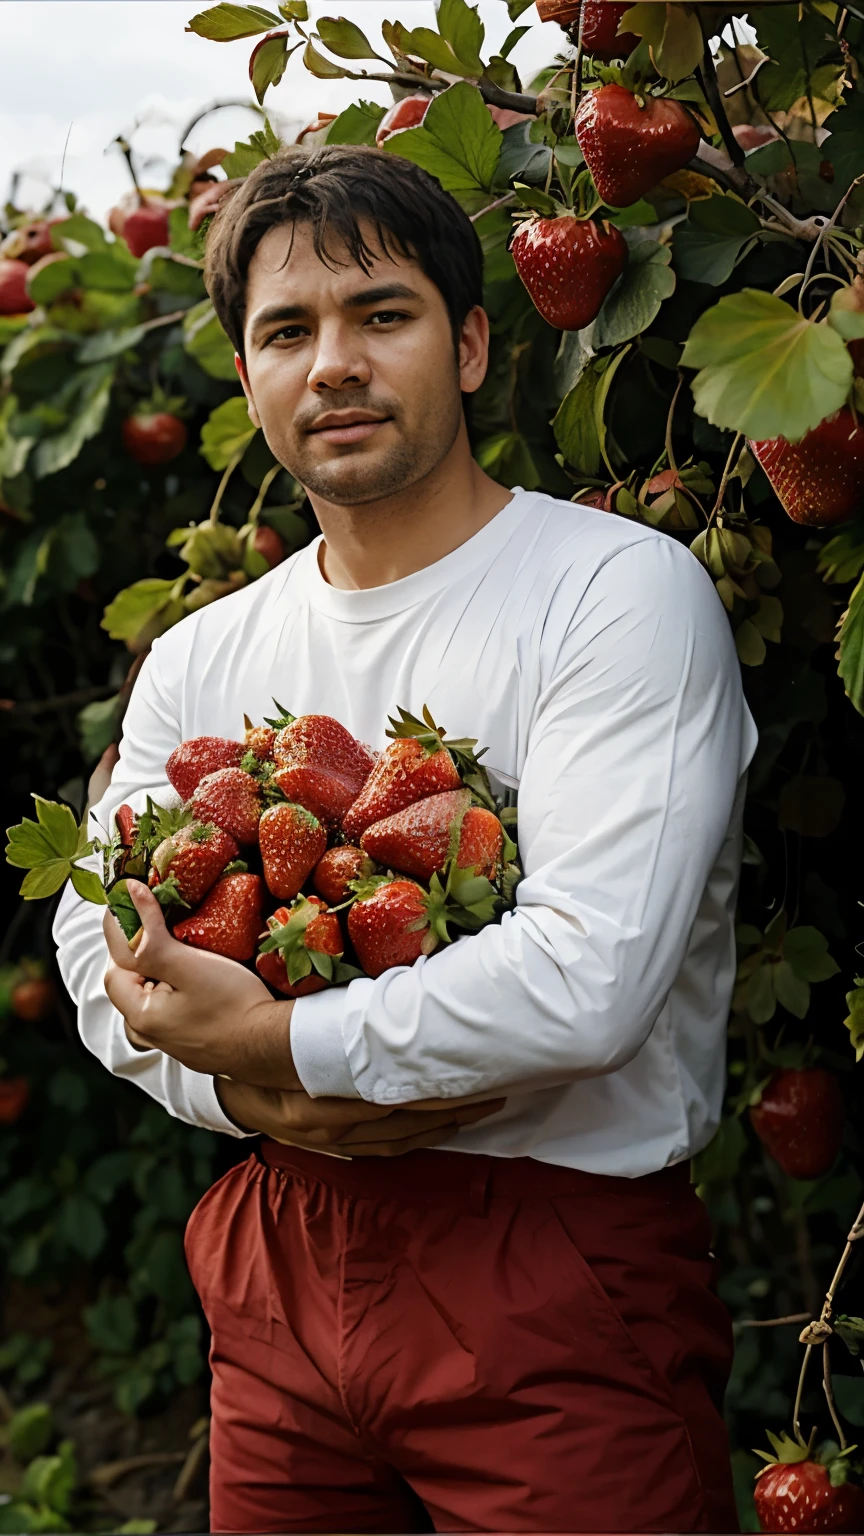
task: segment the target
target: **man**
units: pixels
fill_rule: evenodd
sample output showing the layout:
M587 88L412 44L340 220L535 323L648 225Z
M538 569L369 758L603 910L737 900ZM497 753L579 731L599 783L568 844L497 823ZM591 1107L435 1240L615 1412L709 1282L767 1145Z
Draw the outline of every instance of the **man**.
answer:
M494 484L471 459L462 401L481 385L488 355L479 246L470 221L422 170L385 152L337 147L287 151L258 167L219 212L208 241L207 288L232 341L252 420L310 496L323 536L256 584L197 614L157 641L134 689L114 781L94 814L103 826L118 802L164 792L164 762L181 738L238 732L243 709L260 720L275 694L296 713L329 713L378 748L388 713L427 705L452 734L477 736L498 775L519 781L519 842L525 870L514 912L424 960L297 1001L274 1001L254 972L174 941L150 892L134 887L145 936L133 955L116 924L67 894L57 921L60 958L90 1049L185 1120L233 1134L263 1132L265 1140L206 1195L191 1219L186 1250L213 1334L212 1517L216 1531L730 1531L736 1528L721 1404L731 1353L729 1321L714 1292L707 1217L689 1182L689 1157L712 1137L722 1099L744 772L754 742L727 622L707 576L685 548L627 520Z

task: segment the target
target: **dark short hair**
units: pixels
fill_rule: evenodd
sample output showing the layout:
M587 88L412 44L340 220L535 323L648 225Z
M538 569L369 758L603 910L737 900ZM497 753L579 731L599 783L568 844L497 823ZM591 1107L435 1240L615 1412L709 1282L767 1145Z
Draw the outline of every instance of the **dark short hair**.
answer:
M220 322L240 355L244 356L243 337L248 269L256 247L272 227L299 222L309 223L317 256L329 266L335 266L334 246L340 246L365 272L382 253L416 259L424 273L442 294L456 338L469 311L482 303L483 258L480 243L471 221L456 201L423 169L399 155L367 146L325 145L311 150L292 145L255 167L238 188L220 204L206 239L205 283ZM371 249L360 228L361 220L375 229L379 250Z

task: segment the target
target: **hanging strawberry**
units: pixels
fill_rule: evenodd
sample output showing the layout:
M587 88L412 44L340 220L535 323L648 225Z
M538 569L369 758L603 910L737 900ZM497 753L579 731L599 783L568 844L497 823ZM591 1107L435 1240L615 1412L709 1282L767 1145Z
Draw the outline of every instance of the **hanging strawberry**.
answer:
M833 1074L821 1068L783 1068L775 1071L762 1093L760 1102L750 1110L750 1120L759 1139L788 1175L797 1179L810 1180L822 1177L833 1165L843 1141L844 1103L838 1080Z
M624 15L630 8L629 0L619 4L616 0L582 0L579 39L583 52L601 60L626 59L641 40L638 36L629 32L619 32L619 26Z
M864 1528L864 1491L859 1485L848 1480L847 1451L838 1452L836 1446L824 1447L823 1452L811 1457L809 1447L802 1446L785 1433L779 1436L768 1432L768 1438L777 1454L771 1455L758 1449L755 1453L769 1464L757 1474L754 1498L761 1531L774 1533L859 1532Z
M823 421L794 444L782 437L749 443L753 453L762 467L784 509L792 520L806 526L829 527L846 521L864 509L864 425L848 405Z
M513 240L512 253L517 270L538 311L549 324L560 330L581 330L595 319L607 294L626 266L628 246L621 232L605 221L581 219L569 211L552 218L536 217L521 223Z
M610 83L585 93L574 118L575 135L602 202L613 208L630 206L666 177L681 169L696 155L701 139L701 131L695 120L679 101L643 94L637 95L620 84Z

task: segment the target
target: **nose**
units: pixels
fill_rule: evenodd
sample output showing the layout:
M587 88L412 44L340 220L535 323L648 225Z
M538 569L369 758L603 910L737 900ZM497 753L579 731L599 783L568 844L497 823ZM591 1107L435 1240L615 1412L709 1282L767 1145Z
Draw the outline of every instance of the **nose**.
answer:
M356 329L343 324L321 325L318 335L315 357L307 378L308 387L316 393L367 386L371 379L371 369L365 356Z

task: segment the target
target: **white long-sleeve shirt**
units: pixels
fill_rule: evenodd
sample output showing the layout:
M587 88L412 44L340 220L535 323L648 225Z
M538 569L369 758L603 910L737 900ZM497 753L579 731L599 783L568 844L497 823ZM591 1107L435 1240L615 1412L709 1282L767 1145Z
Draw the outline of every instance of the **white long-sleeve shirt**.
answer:
M706 1145L718 1123L723 1092L726 1021L734 974L733 915L739 867L744 774L756 742L727 620L708 576L689 552L662 534L599 511L518 490L509 504L477 534L435 564L391 584L367 590L336 590L321 575L316 541L254 584L189 617L156 642L134 688L112 785L92 816L105 829L116 806L166 792L164 763L180 740L204 734L241 736L243 712L260 721L277 699L293 713L331 713L366 743L383 748L388 715L427 706L450 736L473 736L488 748L484 763L519 783L518 839L525 877L504 920L405 967L296 1001L290 1025L295 1066L307 1091L395 1105L429 1097L507 1092L505 1108L446 1144L459 1152L520 1156L609 1174L636 1176L684 1159ZM66 889L55 924L61 972L78 1006L83 1041L113 1072L134 1079L180 1119L237 1135L218 1104L212 1081L159 1053L134 1051L102 986L106 959L100 912Z

